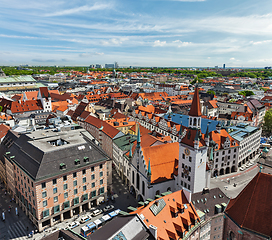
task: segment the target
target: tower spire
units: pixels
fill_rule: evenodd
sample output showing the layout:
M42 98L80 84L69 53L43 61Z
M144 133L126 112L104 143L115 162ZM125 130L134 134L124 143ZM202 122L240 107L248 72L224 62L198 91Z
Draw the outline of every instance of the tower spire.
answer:
M138 127L137 140L137 146L139 149L141 141L140 132L140 126Z
M200 102L199 95L199 91L197 86L195 89L195 90L193 98L192 103L190 110L188 114L190 116L200 117L202 115L201 112Z

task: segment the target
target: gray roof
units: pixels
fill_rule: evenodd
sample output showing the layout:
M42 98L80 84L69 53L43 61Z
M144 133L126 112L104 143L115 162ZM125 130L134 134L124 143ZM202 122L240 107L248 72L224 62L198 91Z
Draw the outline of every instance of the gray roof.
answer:
M207 193L200 192L192 194L191 199L191 201L196 209L200 210L209 216L212 216L216 214L215 209L215 205L219 204L220 205L223 203L228 204L229 200L229 199L219 188L215 188L213 189L209 189L209 192ZM208 212L207 210L208 208Z
M150 240L154 240L154 238L150 233L145 224L140 220L138 215L134 215L119 216L109 222L104 226L100 229L99 229L88 237L86 238L89 240L98 240L102 239L104 240L111 239L109 240L116 239L123 239L118 237L122 236L120 237L125 237L124 239L131 240L144 240L148 239Z
M59 132L55 132L52 130L42 130L20 135L14 142L8 150L10 153L7 157L13 156L12 161L19 166L30 176L35 180L38 180L57 175L66 171L70 171L85 166L92 164L96 162L105 161L108 159L107 155L96 145L89 139L87 137L86 131L81 129L73 130ZM59 139L67 142L67 145L55 146L51 145L50 142L58 140ZM66 166L65 170L60 170L60 164L65 164ZM79 165L75 165L75 160L77 159L81 160ZM89 163L84 161L84 157L89 157Z
M25 76L10 76L0 77L0 83L12 83L27 82L36 82L36 81L32 76L28 76L29 75Z

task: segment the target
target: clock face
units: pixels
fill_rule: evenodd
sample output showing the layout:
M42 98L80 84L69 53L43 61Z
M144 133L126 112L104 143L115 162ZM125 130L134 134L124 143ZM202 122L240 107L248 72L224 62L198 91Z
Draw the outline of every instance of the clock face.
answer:
M184 152L186 155L190 155L190 150L187 148L185 148Z

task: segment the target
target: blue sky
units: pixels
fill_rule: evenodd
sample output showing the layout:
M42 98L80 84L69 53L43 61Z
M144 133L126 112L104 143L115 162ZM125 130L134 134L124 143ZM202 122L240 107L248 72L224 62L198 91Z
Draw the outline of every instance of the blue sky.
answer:
M20 64L39 65L83 65L112 63L116 61L122 66L202 66L213 67L225 63L227 67L263 67L272 65L272 0L255 1L257 0L149 0L102 0L96 1L72 0L68 1L58 0L1 0L0 31L0 65L16 65Z

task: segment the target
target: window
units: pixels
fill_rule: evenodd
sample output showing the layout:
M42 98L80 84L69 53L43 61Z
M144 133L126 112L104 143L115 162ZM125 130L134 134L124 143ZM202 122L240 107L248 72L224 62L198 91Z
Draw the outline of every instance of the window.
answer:
M93 181L92 186L93 189L95 187L95 183Z
M103 179L100 180L100 185L104 184L103 183Z
M54 205L53 212L54 210L54 214L60 211L60 209L59 205L55 206Z
M68 192L65 192L64 195L64 199L68 198Z
M181 181L181 186L183 186L183 181Z
M64 209L66 209L70 207L70 203L71 202L67 201L65 202L64 203Z
M96 195L96 191L92 191L91 193L91 197L95 197Z
M74 187L77 186L77 180L75 180L74 182L73 180L73 185Z
M104 176L103 175L103 172L100 172L100 177Z
M77 197L73 199L74 205L78 204L79 202L79 197Z
M101 170L103 167L103 165L101 163L99 167L100 167Z
M57 179L53 179L52 181L54 186L57 182Z
M43 212L43 218L47 217L48 215L49 217L49 210L48 209L44 211Z
M42 191L42 196L43 198L47 197L47 192L45 190L43 193Z
M95 175L93 173L91 176L91 180L94 180L95 179Z
M182 154L182 158L185 159L185 154Z
M190 191L190 185L188 183L188 188Z
M74 178L77 177L77 172L74 172L73 175Z
M58 202L58 196L55 196L54 199L54 203L57 202Z
M46 183L44 182L41 184L42 188L45 188L46 187Z
M86 178L85 176L82 180L83 183L86 183Z
M193 161L192 160L192 157L190 155L189 157L189 162Z
M64 175L63 177L63 181L66 181L67 179L67 175Z
M225 151L223 151L222 153L224 156L225 152Z
M74 194L75 196L78 192L78 190L76 189L74 189Z
M94 167L91 167L91 171L93 172L94 171Z
M190 181L190 176L188 176L188 181Z
M65 190L68 188L68 184L64 184L63 187L64 191Z
M53 188L53 194L56 194L57 192L57 188Z
M84 194L82 197L82 201L84 201L88 200L88 194Z
M87 190L87 186L85 184L83 187L83 191L86 191Z
M43 207L46 207L47 205L47 200L44 200L43 203Z
M103 187L99 189L99 193L102 194L104 193L104 187Z
M86 169L83 169L82 172L83 175L87 174L86 173Z

